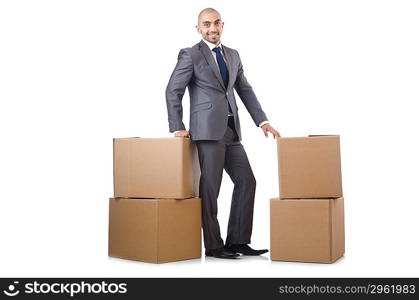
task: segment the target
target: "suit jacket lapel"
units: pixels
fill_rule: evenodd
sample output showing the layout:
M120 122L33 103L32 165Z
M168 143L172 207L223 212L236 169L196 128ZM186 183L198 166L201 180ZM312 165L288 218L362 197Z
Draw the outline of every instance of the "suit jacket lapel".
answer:
M230 51L227 47L223 46L222 48L223 50L229 74L229 78L228 89L233 83L233 78L232 61L232 57Z
M207 45L201 39L200 46L200 50L210 67L216 77L223 88L224 89L225 89L223 81L218 67L211 52L211 51ZM230 69L229 72L230 74Z

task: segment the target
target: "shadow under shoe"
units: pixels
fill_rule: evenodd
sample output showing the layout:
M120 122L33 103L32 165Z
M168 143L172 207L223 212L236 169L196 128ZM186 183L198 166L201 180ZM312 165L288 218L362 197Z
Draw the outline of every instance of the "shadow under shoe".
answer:
M207 256L215 257L216 258L231 259L235 259L240 256L239 254L233 251L228 250L223 247L216 249L206 249L205 254Z

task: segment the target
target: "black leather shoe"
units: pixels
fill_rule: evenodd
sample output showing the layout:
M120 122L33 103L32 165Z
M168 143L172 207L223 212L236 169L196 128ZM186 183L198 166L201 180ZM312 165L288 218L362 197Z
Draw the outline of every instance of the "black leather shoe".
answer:
M218 258L231 259L235 259L240 256L240 255L232 251L227 250L223 247L216 249L208 249L205 251L205 255L208 256L210 256Z
M249 256L257 256L268 252L268 250L267 249L257 250L253 249L249 246L246 244L227 244L225 247L225 249L230 251L238 253Z

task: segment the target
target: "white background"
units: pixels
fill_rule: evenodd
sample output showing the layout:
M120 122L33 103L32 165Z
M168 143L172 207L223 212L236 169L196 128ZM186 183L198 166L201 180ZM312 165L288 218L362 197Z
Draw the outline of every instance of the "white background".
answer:
M93 276L178 277L247 276L267 277L290 276L418 276L418 160L417 105L419 98L419 5L417 1L277 1L84 1L1 1L0 3L0 127L1 132L0 165L1 198L0 215L0 276ZM201 39L194 29L199 11L208 6L218 8L225 23L222 42L240 52L246 75L273 126L285 137L313 134L340 134L346 223L346 256L334 264L271 262L268 255L231 261L212 259L193 260L159 265L107 258L108 198L113 195L112 174L112 137L169 137L164 91L180 49L196 44ZM238 99L244 145L257 180L252 247L269 249L269 199L278 196L276 142L272 137L266 139ZM219 222L225 239L233 185L225 172L219 199ZM184 96L184 111L189 112L189 96ZM184 124L190 122L186 113Z

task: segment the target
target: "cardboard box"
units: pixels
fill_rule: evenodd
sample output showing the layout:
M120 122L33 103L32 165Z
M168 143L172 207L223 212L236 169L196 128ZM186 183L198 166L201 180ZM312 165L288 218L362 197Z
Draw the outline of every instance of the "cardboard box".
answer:
M340 136L313 136L303 137L281 138L277 139L279 184L280 198L317 198L342 197L341 161L340 156Z
M344 214L344 197L339 198L325 199L283 199L275 198L270 200L270 249L271 260L290 261L309 262L332 263L344 255L345 249Z
M201 257L201 198L193 198L180 200L170 199L146 199L110 198L109 205L109 256L152 263L160 263L199 258Z
M188 138L172 137L174 138L115 138L113 147L114 149L114 197L131 198L159 198L178 199L189 198L199 196L199 184L200 170L197 152L195 144Z

